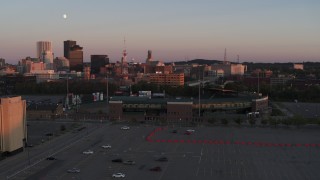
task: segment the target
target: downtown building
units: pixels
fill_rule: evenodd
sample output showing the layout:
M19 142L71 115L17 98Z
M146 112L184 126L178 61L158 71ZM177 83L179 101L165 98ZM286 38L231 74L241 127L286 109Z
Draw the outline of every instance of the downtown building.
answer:
M106 71L106 65L109 64L109 59L108 55L91 55L91 74L96 74L94 75L100 74Z
M40 61L44 63L47 70L52 70L53 68L53 63L54 55L52 49L52 45L50 41L38 41L37 44L37 54L36 58L40 59Z
M76 41L68 40L66 41L64 41L64 57L68 59L69 61L70 67L70 71L82 72L83 70L83 48L76 44Z

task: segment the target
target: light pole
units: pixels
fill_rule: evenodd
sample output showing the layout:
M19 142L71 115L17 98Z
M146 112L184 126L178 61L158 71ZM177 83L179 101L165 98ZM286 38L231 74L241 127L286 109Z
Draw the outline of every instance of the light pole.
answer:
M109 90L109 85L108 81L109 83L108 78L108 71L107 73L107 77L106 75L107 83L107 87L106 91L107 95L106 93L107 99L107 104L108 104Z

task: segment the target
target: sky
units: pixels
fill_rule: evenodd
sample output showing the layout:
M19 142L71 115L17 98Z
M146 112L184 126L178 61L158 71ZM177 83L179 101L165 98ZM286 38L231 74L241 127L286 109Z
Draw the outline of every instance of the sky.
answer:
M19 60L28 56L36 58L36 41L51 41L55 57L63 56L63 40L74 40L84 48L84 61L89 63L91 54L107 54L112 62L120 61L122 50L126 47L128 54L128 61L145 62L148 49L153 51L153 59L168 62L197 59L208 59L223 60L225 47L227 51L227 60L232 61L237 61L237 54L241 62L300 62L307 61L320 62L320 0L160 0L27 0L3 0L0 4L0 58L4 58L8 63L17 64ZM67 14L67 18L63 19L63 14Z

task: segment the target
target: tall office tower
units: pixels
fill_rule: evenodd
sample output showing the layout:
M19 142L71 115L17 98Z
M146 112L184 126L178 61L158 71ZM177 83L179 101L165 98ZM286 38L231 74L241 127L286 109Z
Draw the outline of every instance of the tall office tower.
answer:
M0 59L0 67L4 67L5 65L5 59L1 58Z
M43 55L43 52L48 51L52 52L52 46L50 41L38 41L37 44L37 55L36 57L42 60L44 59L42 59Z
M100 72L100 68L105 68L106 65L109 64L109 60L108 55L91 55L91 74L99 74Z
M83 71L83 48L76 44L76 41L68 40L66 41L64 41L64 56L68 59L69 59L70 66L70 70L73 70L79 72Z
M146 62L148 65L152 60L152 51L150 50L148 50L148 54Z
M50 41L38 41L37 44L37 58L39 58L41 62L44 62L45 64L46 69L51 70L52 70L53 66L53 60L54 56L52 50L52 46Z

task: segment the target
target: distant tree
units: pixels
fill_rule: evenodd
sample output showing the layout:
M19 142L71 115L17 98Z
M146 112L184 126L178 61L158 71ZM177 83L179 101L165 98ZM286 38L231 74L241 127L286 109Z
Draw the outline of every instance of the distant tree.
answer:
M256 119L255 118L251 118L249 119L249 123L251 126L255 125L256 121Z
M136 118L134 117L132 117L131 120L132 123L137 123L138 122Z
M301 116L300 115L296 115L293 117L289 119L291 120L293 125L294 125L298 128L303 125L307 124L307 120Z
M60 127L60 131L65 131L66 129L65 125L61 125Z
M271 115L268 120L270 125L274 126L276 128L279 123L279 122L276 118L272 118Z
M226 118L222 118L221 121L222 124L224 125L228 125L228 120Z
M243 121L241 117L236 117L234 120L234 122L238 124L240 126L241 125Z
M281 123L287 126L287 127L291 125L292 124L292 120L290 119L284 119L280 121L282 122Z
M268 120L266 119L262 119L261 122L261 124L266 125L268 124Z
M212 117L208 119L208 123L213 124L217 123L216 122L216 119L213 117Z

